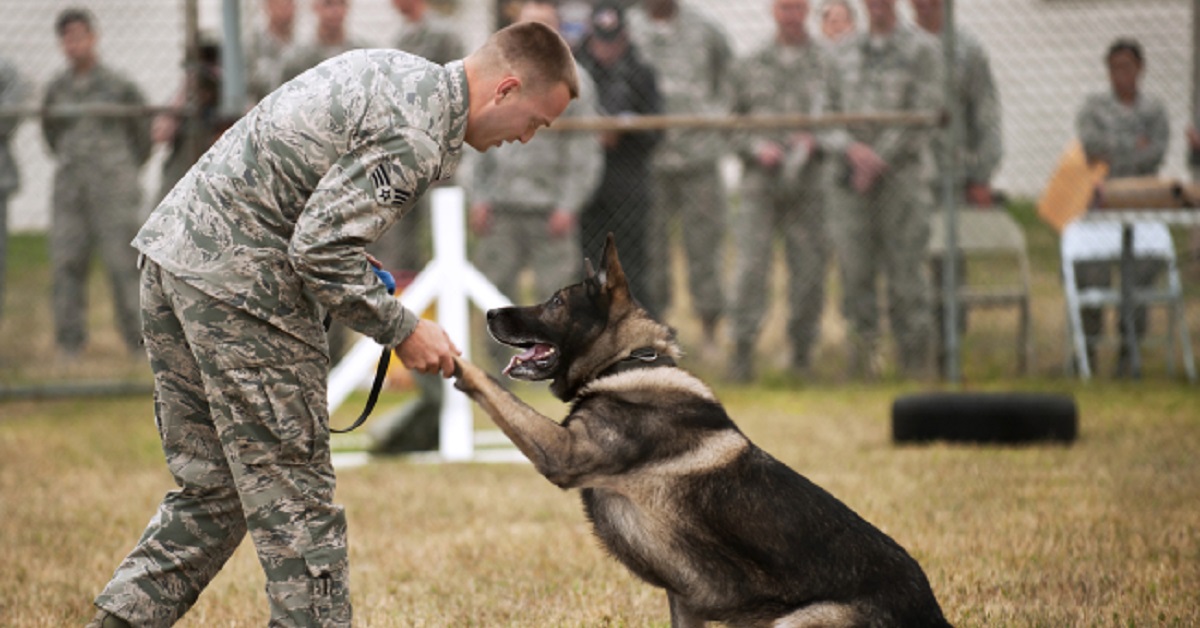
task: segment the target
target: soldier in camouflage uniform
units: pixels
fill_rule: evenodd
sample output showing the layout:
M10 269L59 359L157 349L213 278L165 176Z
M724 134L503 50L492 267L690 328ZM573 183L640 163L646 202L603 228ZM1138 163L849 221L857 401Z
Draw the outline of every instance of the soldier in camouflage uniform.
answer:
M9 141L21 121L20 117L0 117L0 319L3 315L6 275L7 242L8 238L7 203L9 196L16 192L20 183L18 168L10 148ZM17 106L23 102L25 93L25 84L15 66L9 60L0 58L0 108Z
M665 312L671 299L669 220L678 216L687 260L688 284L695 310L701 321L705 342L712 342L723 307L721 263L726 221L726 197L720 181L719 162L726 141L716 132L693 129L669 129L657 148L654 160L655 191L649 241L659 244L650 247L650 283L655 293L641 297L657 312ZM727 80L734 55L725 36L713 22L679 0L642 0L641 6L630 12L630 30L635 45L656 72L665 114L719 115L728 112Z
M332 501L335 480L330 458L327 398L328 354L321 321L324 311L393 350L406 367L450 377L458 350L437 323L420 319L390 295L373 273L364 249L406 213L432 183L450 176L457 168L464 143L481 150L508 141L525 140L560 115L578 89L571 52L560 36L544 26L524 24L501 31L465 60L441 66L399 51L369 50L349 52L322 64L273 92L223 135L150 216L133 243L142 255L142 326L155 380L156 419L167 463L180 489L167 494L144 534L95 603L101 609L92 626L168 626L186 612L249 530L266 576L272 626L349 626L351 621L345 515Z
M293 35L295 12L295 0L262 0L266 22L259 28L249 40L246 53L247 71L247 95L254 104L283 83L283 61L293 43Z
M793 368L801 372L808 371L810 353L819 335L828 249L823 217L822 155L816 134L787 128L737 135L736 148L744 165L740 211L735 221L737 256L734 300L731 305L735 349L729 378L739 382L753 379L754 346L766 308L775 239L781 238L788 270L788 338L791 344ZM836 66L825 50L810 39L805 27L809 9L808 0L773 0L772 7L777 28L776 39L740 63L732 75L733 112L744 115L789 113L815 115L823 113L827 82L838 79Z
M479 156L473 163L469 189L472 199L469 220L471 231L476 237L472 258L475 265L500 291L515 301L521 300L517 292L521 270L529 267L534 277L536 300L544 299L563 286L576 281L582 268L582 256L578 233L578 213L597 187L602 172L603 156L596 135L589 133L560 132L543 134L525 143L506 146ZM579 69L580 97L569 106L563 117L596 116L595 85L586 73ZM541 0L529 0L519 10L518 21L537 21L558 29L558 15L554 4ZM502 366L508 350L497 343L489 343L490 356Z
M1106 57L1111 90L1090 95L1076 116L1076 129L1088 160L1108 163L1108 177L1131 177L1156 175L1163 162L1170 135L1167 111L1161 100L1140 90L1139 83L1144 67L1143 51L1139 43L1130 39L1120 39L1112 44ZM1113 264L1105 262L1076 263L1077 284L1081 288L1106 287L1112 285ZM1083 308L1082 323L1088 342L1089 363L1094 364L1095 354L1094 340L1103 331L1103 312L1098 308ZM1152 286L1164 268L1161 262L1150 260L1135 260L1133 281L1135 289ZM1116 374L1129 374L1130 362L1126 347L1125 325L1123 320L1118 325L1122 339ZM1138 337L1144 335L1147 325L1146 308L1136 307L1134 324Z
M152 149L149 117L46 117L42 121L43 135L58 164L54 179L51 254L53 273L53 305L57 344L62 358L70 359L81 351L86 342L86 298L88 269L92 252L96 246L109 272L116 320L123 341L132 355L140 354L138 320L138 287L134 253L127 245L136 232L141 191L138 176ZM146 105L146 100L139 88L123 75L100 63L95 50L97 37L90 12L70 8L60 14L55 25L70 67L54 78L44 93L43 108L77 105Z
M978 207L990 207L994 204L990 181L998 168L1002 157L1001 108L988 54L977 37L968 30L955 24L955 65L953 70L957 75L957 98L962 118L962 132L961 143L956 150L958 170L954 188L957 200ZM940 38L943 27L943 0L911 0L917 24L935 38ZM947 170L949 129L934 134L932 146L938 175L933 179L931 188L936 207L941 207L942 191L942 173ZM939 340L937 354L940 367L944 367L945 357L943 296L934 299L934 335ZM943 284L941 259L933 259L931 264L933 292L941 296ZM966 278L966 263L960 258L956 259L956 283L961 286ZM966 330L966 311L958 309L958 325L960 330ZM944 215L935 214L934 220L945 221Z
M862 125L836 133L833 145L841 145L842 172L834 178L827 217L840 265L844 295L843 307L850 334L849 368L854 376L878 376L879 316L875 281L881 272L886 279L890 323L897 345L898 369L903 376L928 375L931 325L930 294L926 265L932 205L930 190L932 167L929 145L931 132L928 128ZM866 0L870 31L859 36L843 53L855 55L845 66L844 83L834 85L829 101L831 111L862 113L901 111L936 112L941 106L942 66L935 42L926 34L898 23L894 0Z

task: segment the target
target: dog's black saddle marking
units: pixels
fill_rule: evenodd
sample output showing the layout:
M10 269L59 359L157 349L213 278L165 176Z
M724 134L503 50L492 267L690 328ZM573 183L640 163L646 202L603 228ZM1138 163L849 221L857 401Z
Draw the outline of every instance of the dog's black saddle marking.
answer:
M652 347L645 347L633 350L630 356L612 365L600 373L599 378L638 369L661 367L674 367L677 363L668 355L662 354Z

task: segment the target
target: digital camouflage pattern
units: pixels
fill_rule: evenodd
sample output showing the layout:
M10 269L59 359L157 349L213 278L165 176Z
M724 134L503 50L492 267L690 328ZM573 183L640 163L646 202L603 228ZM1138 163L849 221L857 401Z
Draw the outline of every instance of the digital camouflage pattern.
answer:
M168 493L134 549L120 565L95 604L137 626L170 626L192 606L249 530L266 578L272 626L350 626L345 516L333 502L335 483L330 454L326 392L327 362L321 352L235 306L221 302L147 262L142 274L143 330L155 382L156 421L168 467L180 489Z
M266 98L225 134L154 211L133 244L170 273L221 300L237 306L324 351L320 309L330 310L335 319L386 346L395 347L415 328L418 318L393 299L368 266L363 250L404 215L433 182L451 177L461 158L467 111L467 86L461 61L442 67L401 51L359 50L336 57L299 76Z
M79 351L86 342L86 284L92 253L98 251L107 269L112 286L116 320L123 340L130 352L139 352L140 334L137 325L138 299L136 255L127 245L137 230L141 200L139 172L151 153L150 118L142 116L47 116L42 119L43 136L57 162L53 186L50 244L53 278L53 304L56 340L59 348L71 353ZM92 105L146 105L146 100L140 89L125 76L100 63L83 76L75 76L69 68L58 74L46 88L42 104L46 108Z
M959 151L959 170L955 189L961 194L969 183L989 184L999 166L1003 151L1001 128L1001 107L987 51L972 33L962 28L956 28L956 47L957 98L962 109L963 133ZM948 129L934 134L932 151L940 172L945 169L945 145L949 140Z
M850 188L849 168L845 164L833 174L827 213L829 229L838 257L844 293L843 309L850 331L850 368L859 375L876 375L880 326L875 283L880 273L886 278L888 313L897 348L897 359L902 375L920 375L927 371L932 324L929 282L925 267L933 202L931 194L932 158L930 154L931 128L916 126L853 125L830 133L824 144L841 156L851 140L867 143L889 166L872 188L862 195ZM880 39L863 33L841 53L853 56L843 62L843 81L829 83L828 106L832 112L867 113L904 111L935 112L942 108L942 65L935 41L922 31L900 25L889 35Z
M1076 129L1087 157L1109 163L1109 177L1151 176L1157 173L1163 162L1169 141L1169 125L1167 112L1161 100L1139 91L1137 100L1133 107L1120 103L1111 90L1089 96L1076 116Z
M8 229L7 206L8 197L18 189L20 182L18 168L10 148L10 139L21 122L21 117L2 117L0 121L0 316L3 316L3 305L6 286L6 268ZM25 85L15 65L5 59L0 59L0 108L20 105L24 99Z
M181 490L167 494L140 541L95 603L136 625L165 626L184 614L249 530L267 578L272 626L349 626L351 617L344 514L333 502L334 476L330 461L326 380L330 364L320 318L322 309L384 345L395 346L416 326L417 318L392 298L366 262L363 247L401 218L431 183L451 175L459 162L465 130L468 92L462 63L442 67L403 52L378 50L350 52L318 66L272 93L223 136L153 213L133 243L147 258L142 277L143 332L155 377L156 417L168 464Z
M788 337L792 344L794 367L807 369L809 355L818 337L828 253L823 214L824 169L821 148L815 145L811 156L805 145L798 143L797 136L805 132L792 129L774 129L740 135L734 146L744 165L741 202L734 224L736 243L736 293L731 305L735 351L731 376L742 381L751 378L754 347L766 309L775 239L781 238L790 279L788 283ZM733 113L743 115L792 113L816 116L825 113L826 83L838 80L839 71L830 55L818 45L788 46L773 41L739 63L732 75L731 85ZM785 152L785 162L769 168L761 165L756 152L761 144L773 144Z

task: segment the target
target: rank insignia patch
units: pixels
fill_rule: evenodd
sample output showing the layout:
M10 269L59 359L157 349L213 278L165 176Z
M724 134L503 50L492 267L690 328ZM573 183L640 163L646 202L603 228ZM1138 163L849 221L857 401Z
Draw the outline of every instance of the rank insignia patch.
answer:
M382 165L375 168L370 177L374 187L374 196L377 203L397 207L402 206L407 203L411 196L410 192L398 189L392 187L390 177L387 166Z

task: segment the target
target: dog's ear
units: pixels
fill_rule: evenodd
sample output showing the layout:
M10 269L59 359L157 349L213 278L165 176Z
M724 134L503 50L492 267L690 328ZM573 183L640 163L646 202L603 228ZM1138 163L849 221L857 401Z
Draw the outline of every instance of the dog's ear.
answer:
M611 294L615 295L622 294L627 298L629 297L627 278L620 263L613 233L609 231L603 252L604 262L604 267L600 275L602 281Z
M590 258L585 258L585 273L586 271L585 279L591 279L595 277L596 273L591 261Z

